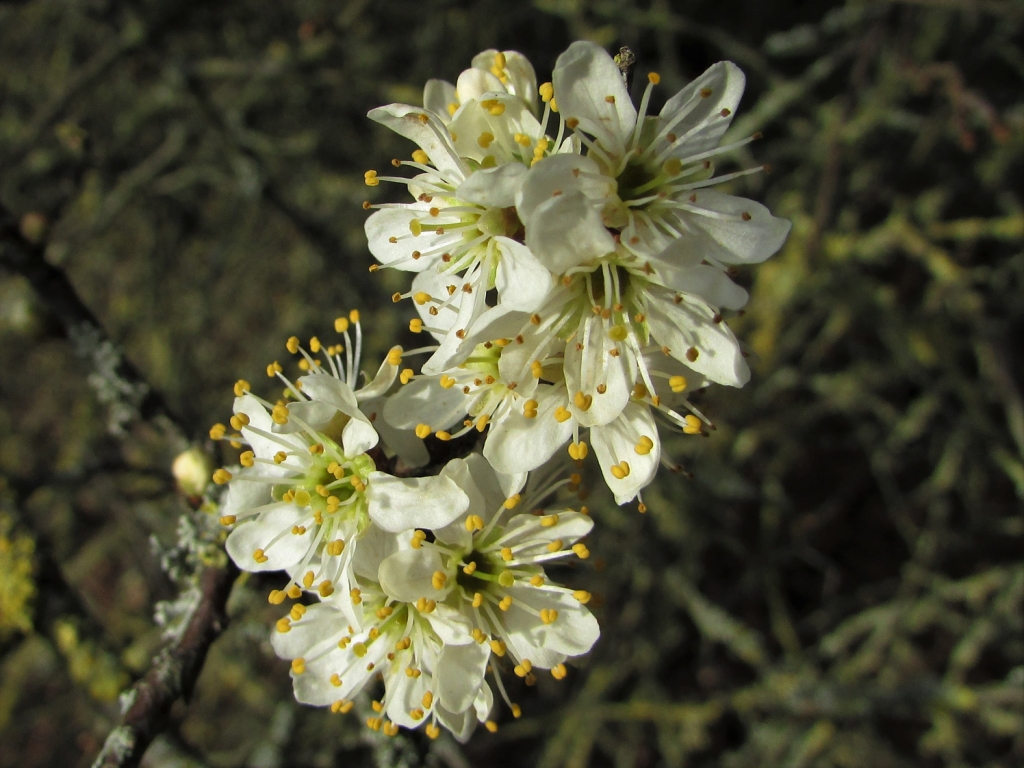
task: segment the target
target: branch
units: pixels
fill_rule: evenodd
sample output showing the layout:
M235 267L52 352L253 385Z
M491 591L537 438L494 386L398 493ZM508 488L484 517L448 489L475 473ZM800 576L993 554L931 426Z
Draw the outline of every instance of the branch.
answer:
M169 407L161 394L149 385L142 374L123 354L79 295L63 270L46 261L43 246L27 239L21 232L16 216L0 203L0 265L25 278L34 289L38 297L72 343L76 353L90 364L91 371L89 381L99 400L110 408L110 428L116 434L137 418L148 421L164 416L184 438L193 437L193 432L182 418Z
M239 570L229 559L225 565L206 567L199 578L200 599L180 638L157 655L146 675L127 692L123 700L130 703L119 724L112 730L93 764L93 768L132 768L138 765L147 747L167 725L172 705L179 697L190 698L211 644L226 628L228 621L225 606Z

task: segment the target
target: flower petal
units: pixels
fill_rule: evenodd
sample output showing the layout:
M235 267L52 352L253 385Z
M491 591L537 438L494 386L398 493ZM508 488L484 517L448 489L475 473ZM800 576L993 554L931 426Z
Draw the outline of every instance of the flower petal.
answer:
M420 272L436 265L439 257L412 258L414 252L428 252L435 249L440 241L451 239L446 235L437 235L436 231L422 226L417 228L411 223L428 216L430 206L420 203L384 208L374 212L363 225L370 252L381 264L405 271ZM413 231L420 231L419 235L410 237Z
M594 136L603 148L618 157L624 155L626 147L636 123L637 115L618 66L604 49L592 42L576 41L558 57L553 73L553 86L560 113L564 118L578 120L580 129Z
M541 306L555 284L554 276L532 253L527 247L507 237L500 236L493 239L500 252L500 258L495 283L500 299L500 303L511 309L526 312L532 312Z
M443 122L447 123L451 120L447 105L459 103L455 86L447 81L436 79L428 79L424 87L423 103L425 108L436 114Z
M667 101L661 111L660 118L665 122L659 127L677 119L671 130L680 140L671 154L681 159L716 148L730 125L745 88L745 75L733 62L717 62Z
M445 646L440 653L437 672L438 694L440 704L450 711L463 711L472 707L484 678L490 655L489 645L471 642L465 645Z
M751 264L763 262L781 248L791 228L790 221L772 216L766 207L754 201L711 190L700 190L686 211L679 212L677 218L686 234L674 242L669 249L674 258L687 259L697 255L726 264Z
M526 245L543 265L556 275L561 274L573 267L590 263L615 250L615 242L605 227L600 214L581 191L556 196L538 205L529 220L526 231Z
M419 527L431 529L446 525L459 516L468 506L469 498L451 479L443 476L399 479L382 472L371 472L368 477L366 494L370 518L383 529L395 533Z
M392 426L401 429L413 429L421 423L426 423L434 430L447 428L461 421L464 417L472 397L467 396L458 385L446 388L441 386L438 377L425 377L414 379L402 387L387 399L383 412L384 420Z
M308 552L315 539L316 527L312 523L312 515L292 503L283 503L266 508L254 521L243 523L230 533L225 544L227 552L241 569L252 572L282 570L299 563ZM303 534L291 534L292 527L309 523ZM254 558L255 550L263 550L266 560L258 563Z
M506 208L514 206L517 193L528 172L526 166L520 163L510 163L491 168L479 169L470 174L464 182L456 189L455 196L458 200L486 207Z
M377 577L382 589L389 597L401 602L414 603L422 597L440 601L452 590L454 579L449 580L444 589L436 590L432 584L432 575L436 572L445 570L440 554L435 548L421 547L422 548L401 550L392 554L383 560L379 567Z
M523 410L523 398L514 407L508 408L491 422L482 454L498 472L508 474L528 472L544 464L572 436L573 424L571 419L560 422L554 417L555 410L567 402L564 388L541 384L532 397L537 401L536 417L527 418Z
M590 429L590 437L593 448L607 485L612 491L618 504L624 504L635 498L637 494L653 480L659 466L661 446L656 424L648 406L630 402L623 411L619 418L608 424ZM629 473L619 476L627 466ZM646 445L642 438L647 438L651 445ZM613 472L613 467L618 467L618 472Z
M583 318L575 339L567 343L563 368L570 400L570 409L582 427L608 423L619 415L629 400L633 381L631 366L633 357L629 354L612 354L613 350L620 352L619 345L610 336L613 324L599 315L588 315ZM579 392L590 401L586 408L582 407L575 401Z
M439 117L424 109L402 104L392 104L370 110L368 117L418 144L426 153L435 167L450 180L457 183L464 178L469 171L456 153L450 141L445 138L449 136L448 130Z

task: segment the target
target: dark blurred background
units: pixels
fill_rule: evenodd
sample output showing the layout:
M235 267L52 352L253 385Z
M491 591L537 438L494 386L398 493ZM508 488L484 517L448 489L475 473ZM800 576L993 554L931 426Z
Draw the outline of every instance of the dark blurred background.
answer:
M546 81L559 51L580 37L636 52L638 72L659 71L662 100L717 60L732 59L747 72L748 86L731 135L765 134L720 169L771 163L772 173L734 182L729 191L763 201L794 226L783 252L736 277L753 292L747 314L731 324L752 351L753 380L744 390L712 389L699 402L719 427L710 438L667 436L667 448L695 477L664 474L648 492L646 516L594 491L593 558L570 579L595 593L603 638L563 681L507 682L525 714L463 745L406 733L393 740L366 730L360 720L294 704L286 663L276 660L266 641L277 611L264 600L273 579L243 580L229 602L232 625L213 647L193 700L173 709L171 726L145 757L147 767L430 766L901 768L905 766L1010 768L1024 763L1024 406L1021 356L1024 334L1024 161L1024 4L1016 0L894 0L889 2L508 0L138 2L36 0L0 4L0 200L23 238L63 272L125 353L198 439L231 412L231 384L240 376L263 388L266 363L283 358L288 335L328 337L334 316L361 308L370 338L369 370L392 343L416 344L406 330L410 307L389 302L409 276L368 270L362 200L401 200L401 187L365 188L362 173L414 148L364 117L369 108L393 101L417 103L427 77L455 79L476 52L490 47L523 51ZM151 419L125 420L97 399L105 383L62 334L51 297L11 269L0 271L0 767L88 766L119 714L117 693L143 674L163 641L153 610L177 593L150 541L173 546L185 504L168 468L185 443Z

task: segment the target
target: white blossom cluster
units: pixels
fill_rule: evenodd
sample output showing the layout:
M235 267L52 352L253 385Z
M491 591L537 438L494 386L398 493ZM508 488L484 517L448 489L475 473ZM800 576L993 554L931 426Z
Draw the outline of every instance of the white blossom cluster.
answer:
M454 85L433 79L425 87L423 107L395 104L372 110L369 116L418 144L410 161L392 161L415 171L410 177L364 174L369 187L387 181L408 185L413 202L375 205L365 227L370 249L380 265L416 273L410 290L392 298L412 300L419 314L409 328L434 337L428 346L407 352L394 346L373 379L360 381L361 328L357 312L334 323L345 344L287 342L305 374L292 382L275 361L266 372L286 386L283 398L271 403L239 380L231 426L215 425L210 435L241 447L240 468L218 470L213 480L229 486L221 507L228 554L245 571L286 571L289 581L268 596L275 606L293 601L272 635L275 652L290 661L297 700L349 712L359 691L379 677L384 685L367 725L389 734L422 725L432 738L444 727L464 741L479 721L496 729L491 713L496 690L516 718L520 713L502 684L502 668L532 683L537 669L565 678L566 661L589 651L600 635L587 592L557 585L544 568L590 555L583 540L593 526L588 510L554 504L561 489L577 490L580 475L557 479L562 445L580 466L592 451L618 504L637 499L663 462L658 426L697 435L707 423L687 394L713 383L742 386L750 376L739 344L722 318L745 304L747 293L728 278L730 266L761 262L781 247L790 226L757 203L712 190L712 186L743 173L714 177L712 158L752 139L719 148L743 89L744 77L735 64L719 63L667 101L657 115L647 113L658 75L651 73L637 111L616 63L597 45L578 41L558 58L551 82L539 86L531 64L517 52L481 52ZM424 441L447 441L474 434L482 450L434 467ZM419 371L403 366L405 356L429 354ZM383 470L402 466L401 477Z
M718 147L744 90L744 74L731 62L718 63L665 102L657 116L647 110L659 76L652 72L637 111L618 66L600 46L577 41L556 60L552 81L537 87L533 66L518 52L486 51L478 55L454 85L433 79L426 84L423 108L394 104L372 110L368 116L420 145L409 162L392 161L418 172L409 178L365 173L368 186L384 180L407 185L414 202L376 205L365 226L371 252L382 266L416 272L410 291L393 299L412 298L419 314L411 330L430 333L438 342L418 374L404 377L405 386L385 404L384 418L392 426L441 437L487 428L483 454L497 472L513 474L540 468L566 443L572 459L584 460L590 452L580 433L585 429L606 482L620 504L636 499L663 462L657 422L692 435L702 432L708 420L689 402L687 394L713 383L741 387L750 376L739 343L722 318L745 304L748 294L727 275L730 266L762 262L780 248L791 226L756 202L714 191L714 185L761 168L715 177L711 159L756 138Z
M292 382L275 361L266 373L286 385L285 396L273 403L254 394L247 380L237 381L231 426L216 424L210 435L241 447L240 468L216 470L213 481L228 486L220 508L228 555L246 572L286 571L289 581L268 595L272 605L293 601L272 635L273 648L290 661L297 701L346 713L353 708L355 695L379 676L385 688L366 724L389 735L422 725L433 739L443 726L463 741L481 721L491 729L494 692L486 678L488 671L514 717L521 713L506 693L498 670L504 665L531 684L537 670L548 670L558 680L567 675L565 660L589 651L600 632L588 608L589 592L561 587L549 579L544 565L590 557L582 540L594 525L586 510L538 506L561 488L578 483L579 478L551 482L495 472L479 453L448 461L435 476L398 477L378 469L397 446L423 447L418 440L374 419L401 370L402 348L394 347L373 379L358 387L361 326L356 312L334 324L346 343L325 347L314 337L306 350L294 336L286 344L306 373Z

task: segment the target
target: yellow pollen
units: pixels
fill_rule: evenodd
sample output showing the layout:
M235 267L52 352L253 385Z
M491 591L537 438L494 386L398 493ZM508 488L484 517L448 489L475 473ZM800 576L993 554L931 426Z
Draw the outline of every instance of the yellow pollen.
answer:
M290 618L294 621L299 621L303 617L307 610L306 606L299 604L295 604L297 605L293 605L289 612Z
M239 430L248 425L250 421L248 416L244 413L238 413L231 417L229 422L233 429Z
M292 672L297 675L302 675L305 671L305 660L301 657L292 660L291 667Z
M504 657L507 651L506 645L503 641L497 640L493 640L488 644L494 654L499 657Z
M440 735L440 729L436 724L430 723L425 726L425 732L428 737L432 740L436 740Z
M445 374L440 377L439 383L442 388L449 389L456 384L456 380L450 376Z
M413 299L417 304L422 306L431 300L431 296L426 293L421 291L414 294Z
M432 573L431 584L435 590L442 590L445 586L447 582L447 574L439 570Z
M296 354L298 350L300 345L299 337L293 336L287 340L286 345L287 350L292 354Z
M284 602L286 598L286 592L279 590L272 590L268 596L268 602L273 605L278 605Z
M538 574L536 574L530 578L530 584L536 587L543 586L544 582L544 577Z
M291 629L291 625L289 617L283 617L276 622L276 630L280 633L288 633Z
M476 424L476 428L478 432L483 432L489 422L490 418L489 414L483 414L477 419Z
M405 368L400 372L399 377L400 381L402 385L408 384L412 380L415 375L414 370L410 368Z
M212 479L216 484L221 485L228 483L233 477L231 473L225 469L221 468L213 473Z
M541 361L536 360L531 363L531 372L534 378L541 379L543 372L543 367Z
M530 399L525 402L523 411L525 418L535 418L537 414L538 401L534 399Z
M380 713L384 710L383 704L379 701L375 700L371 702L371 706L374 712Z
M221 423L217 423L210 428L209 435L212 440L222 440L226 432L226 426Z
M572 413L562 406L559 406L554 413L554 417L558 422L563 423L572 417Z
M559 520L559 516L556 514L552 514L541 517L540 522L543 527L552 527L556 525Z
M588 454L589 450L587 444L582 441L578 443L571 443L568 447L568 453L573 460L582 461Z
M558 611L554 609L542 609L540 612L540 617L543 623L546 625L552 624L558 617Z
M303 576L301 580L303 585L306 589L310 589L313 585L315 578L315 573L311 570L307 570Z
M522 711L520 706L515 703L510 703L510 709L513 715L513 717L517 719L521 717Z
M389 365L397 366L401 364L402 360L402 354L403 350L401 346L395 346L390 349L387 356L387 361Z
M412 157L413 161L422 164L429 164L429 158L426 152L421 149L413 150Z
M553 97L553 84L550 82L544 82L538 89L540 97L544 103L548 103Z
M466 530L472 532L478 530L482 530L484 527L484 520L478 515L471 515L467 517L465 524Z
M560 551L563 546L563 541L560 539L556 539L549 543L547 547L548 552L554 553Z
M572 594L575 599L582 604L588 604L592 597L591 593L584 590L575 590Z
M472 575L476 570L478 566L477 561L472 561L463 567L463 572L467 575Z
M495 116L499 116L503 114L505 110L505 105L502 103L495 100L493 104L487 108L490 115Z
M343 333L347 331L349 327L349 322L347 318L343 317L339 317L335 319L334 324L335 331L338 333Z
M295 584L291 584L286 591L287 596L291 599L298 599L302 593L300 588Z
M585 559L589 558L590 554L589 550L583 542L578 542L572 546L573 552L581 559Z
M496 69L503 70L506 68L507 61L506 60L505 54L501 52L497 52L494 56L493 65Z
M474 594L472 602L472 608L478 608L482 605L483 601L483 595L478 592Z
M485 149L488 148L495 138L493 134L485 131L480 134L477 140L477 142L480 147Z
M433 432L430 426L421 422L415 429L415 433L419 438L424 439L429 436Z
M487 720L485 723L485 728L491 733L496 733L499 728L498 724L492 720Z
M338 674L334 672L331 676L329 680L333 687L342 687L342 680Z
M241 397L250 389L250 385L248 381L239 379L234 386L234 393L236 397Z
M647 436L641 436L634 448L635 452L639 455L649 455L654 446L653 440Z
M521 496L519 493L515 493L506 499L503 505L505 509L511 510L519 504L521 500Z
M337 539L328 543L326 547L327 554L331 556L337 556L341 555L345 547L345 541L342 539Z
M373 187L378 186L380 182L377 176L377 172L374 170L369 170L364 173L364 181L367 186Z
M610 471L614 478L621 480L630 475L630 468L628 462L624 461L620 461L619 463L610 467Z
M441 429L434 433L436 438L442 441L448 441L452 439L452 437L450 433Z
M703 426L699 418L692 414L688 414L684 419L685 425L683 428L684 433L693 435L697 434L701 434Z
M680 393L686 389L687 385L687 381L685 377L681 375L676 375L669 378L669 385L673 392Z
M567 670L564 663L560 663L554 667L550 670L553 678L557 680L563 680L567 675Z
M511 547L503 547L500 551L501 556L504 561L508 562L514 559L514 556Z
M318 591L321 597L325 598L333 594L334 590L333 583L329 580L324 580L318 587Z
M520 677L524 677L532 671L532 662L528 659L523 659L522 662L514 667L514 673Z
M511 606L513 601L511 595L507 595L501 599L498 604L499 609L503 611L507 611Z
M656 72L648 72L648 78L649 82L653 85L658 85L661 79L660 75Z
M357 605L362 602L361 591L357 588L353 588L355 589L350 590L350 597L353 603Z
M588 411L592 404L593 399L591 395L585 395L582 391L578 391L574 396L574 403L576 407L583 411Z

